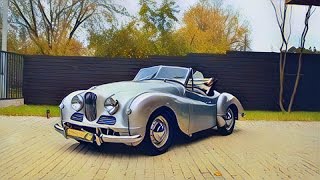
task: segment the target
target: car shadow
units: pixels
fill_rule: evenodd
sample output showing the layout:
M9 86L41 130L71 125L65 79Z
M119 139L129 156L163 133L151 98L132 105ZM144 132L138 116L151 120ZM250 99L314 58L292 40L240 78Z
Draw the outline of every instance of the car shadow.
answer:
M185 135L176 136L176 140L174 145L177 146L182 146L188 144L192 144L205 139L214 137L221 136L216 129L209 129L207 130L206 130L195 133L190 137L189 137Z
M86 153L95 154L99 155L100 153L104 154L113 155L123 155L146 156L143 152L139 147L132 146L128 146L124 144L116 143L105 143L100 146L98 146L95 144L89 143L85 143L84 146L89 150L87 151L80 151L77 153ZM188 137L185 135L180 135L176 136L172 145L174 147L178 148L182 146L189 145L193 144L206 139L209 138L217 138L221 137L221 136L217 130L218 129L209 129L207 130L201 131L193 134L192 137ZM239 132L239 129L234 129L233 134ZM72 145L83 146L79 143L76 143Z
M178 147L183 146L187 144L190 145L206 139L211 138L219 138L224 136L222 135L218 132L217 128L213 128L215 129L209 129L198 132L193 134L192 137L181 136L181 135L177 137L177 141L175 142L174 146ZM239 132L239 129L234 128L233 132L231 135Z

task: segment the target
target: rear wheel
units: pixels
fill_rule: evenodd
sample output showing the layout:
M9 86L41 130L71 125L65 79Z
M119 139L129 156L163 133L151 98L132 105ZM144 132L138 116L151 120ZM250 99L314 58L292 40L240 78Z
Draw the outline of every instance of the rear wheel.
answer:
M171 145L174 137L174 125L172 117L166 112L155 112L149 119L149 120L147 124L145 136L143 141L141 145L146 154L151 155L158 155L163 153L167 151Z
M224 118L226 123L223 127L219 127L218 125L218 130L221 135L228 135L232 134L235 124L235 116L233 111L229 106L226 112L226 114Z

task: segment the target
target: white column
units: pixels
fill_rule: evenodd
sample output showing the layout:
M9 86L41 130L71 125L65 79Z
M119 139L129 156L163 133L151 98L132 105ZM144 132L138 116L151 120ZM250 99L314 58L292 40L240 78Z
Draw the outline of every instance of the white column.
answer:
M8 25L8 1L10 0L3 0L2 9L1 8L2 18L2 39L1 50L3 51L7 51L7 43ZM6 85L7 73L7 57L5 53L1 53L1 57L2 69L0 69L0 98L6 98L6 89L7 83Z
M1 10L2 14L2 46L1 50L3 51L7 51L7 42L8 26L8 0L3 0L3 9Z

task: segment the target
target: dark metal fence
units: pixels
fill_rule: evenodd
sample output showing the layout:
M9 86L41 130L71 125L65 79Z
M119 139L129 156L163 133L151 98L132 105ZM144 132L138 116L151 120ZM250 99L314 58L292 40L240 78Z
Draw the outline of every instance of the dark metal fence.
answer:
M225 55L199 54L191 54L187 56L153 56L147 59L137 59L86 57L65 57L43 56L25 56L24 79L24 99L26 104L59 104L66 95L73 91L81 89L87 89L93 86L118 81L132 80L140 68L157 65L169 65L191 67L203 73L205 77L215 77L219 79L216 87L219 92L228 92L238 97L246 109L259 110L279 110L278 100L279 82L279 53L273 53L237 52L231 52ZM302 73L300 83L294 105L294 110L299 110L320 111L320 85L319 81L320 75L320 55L312 54L303 54ZM287 64L285 76L285 81L284 104L288 105L294 84L298 61L298 54L290 54L287 55Z
M23 71L24 59L22 55L18 55L18 54L1 51L0 52L0 99L12 99L23 98L23 94L22 90L23 84Z

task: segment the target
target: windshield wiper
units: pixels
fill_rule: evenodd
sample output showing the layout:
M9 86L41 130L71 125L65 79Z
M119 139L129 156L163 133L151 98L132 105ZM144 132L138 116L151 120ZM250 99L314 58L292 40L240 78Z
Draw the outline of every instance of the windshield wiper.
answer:
M177 80L173 79L160 79L164 81L164 82L169 81L181 84L181 85L185 85L183 83Z
M176 76L178 77L173 77L173 79L179 79L184 78L186 77Z
M140 81L153 79L155 77L156 73L153 74L148 76L142 79L140 79ZM150 78L150 76L151 76L151 77Z

